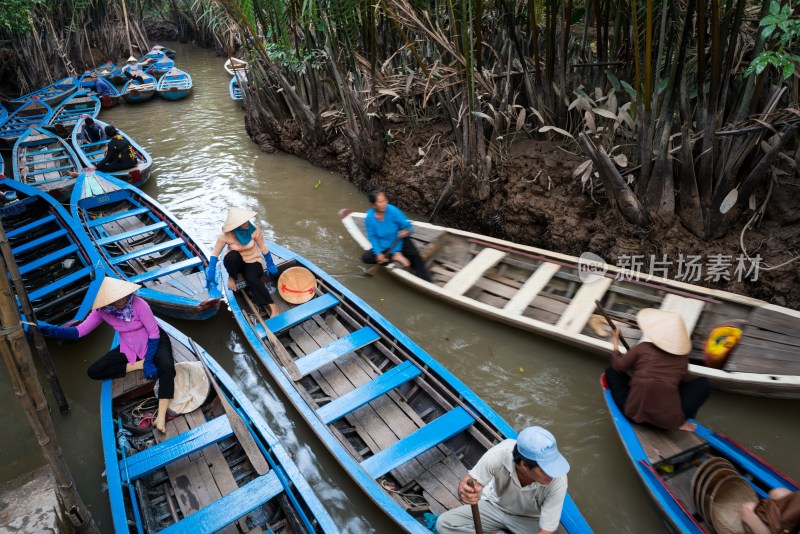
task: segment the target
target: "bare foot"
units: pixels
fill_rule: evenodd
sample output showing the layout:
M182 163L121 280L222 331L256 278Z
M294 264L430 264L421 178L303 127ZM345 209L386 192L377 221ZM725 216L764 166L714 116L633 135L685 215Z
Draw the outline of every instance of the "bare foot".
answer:
M678 430L690 432L694 432L697 428L697 424L689 421L687 419L678 429Z
M155 420L155 428L162 433L165 433L166 413L165 411L163 417L160 411Z
M227 283L227 287L233 291L236 291L236 283L234 279L230 276L229 275Z
M398 253L393 254L392 259L395 262L399 263L403 268L408 268L410 265L410 261L400 252L396 252Z
M143 369L144 361L145 360L137 360L135 363L131 364L130 363L126 364L126 373L129 373L134 371L141 370Z

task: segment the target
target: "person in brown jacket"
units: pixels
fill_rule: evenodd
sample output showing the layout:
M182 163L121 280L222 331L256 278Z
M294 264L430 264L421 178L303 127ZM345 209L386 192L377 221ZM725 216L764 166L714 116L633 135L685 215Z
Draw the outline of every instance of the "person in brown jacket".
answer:
M762 500L758 503L749 502L742 505L741 512L741 519L746 533L753 534L798 534L800 530L800 491L793 492L785 488L774 488L769 493L769 498Z
M654 309L642 309L637 316L637 322L643 334L643 341L632 348L624 355L619 352L619 329L612 334L613 348L610 367L605 372L608 384L616 404L627 417L637 423L646 423L667 430L676 429L694 432L696 425L688 420L694 417L711 392L711 382L705 378L690 380L686 355L691 351L692 345L681 316L675 313Z

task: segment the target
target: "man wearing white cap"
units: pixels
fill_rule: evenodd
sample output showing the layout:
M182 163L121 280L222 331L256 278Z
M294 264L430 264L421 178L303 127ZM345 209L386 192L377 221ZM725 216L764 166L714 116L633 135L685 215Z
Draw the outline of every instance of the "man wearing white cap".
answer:
M535 426L526 428L520 432L516 440L508 439L488 450L468 474L459 481L458 493L460 499L465 505L446 512L438 518L436 526L439 534L466 533L475 533L471 505L478 504L482 525L485 532L494 532L501 529L512 534L537 532L542 533L554 532L558 528L563 504L567 491L567 474L570 465L558 450L554 436L542 427ZM468 484L469 479L473 480L474 488Z

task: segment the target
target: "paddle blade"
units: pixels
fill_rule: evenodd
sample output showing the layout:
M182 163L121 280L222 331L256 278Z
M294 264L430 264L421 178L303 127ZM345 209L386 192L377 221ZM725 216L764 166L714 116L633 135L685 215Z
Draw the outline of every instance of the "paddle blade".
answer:
M352 214L352 210L351 210L345 208L338 210L338 214L341 219L343 219L351 214Z

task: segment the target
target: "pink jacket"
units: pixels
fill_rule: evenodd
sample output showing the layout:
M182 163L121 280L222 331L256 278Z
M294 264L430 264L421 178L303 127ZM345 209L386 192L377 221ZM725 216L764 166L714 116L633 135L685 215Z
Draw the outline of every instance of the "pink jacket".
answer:
M104 312L100 309L93 310L83 322L77 326L79 337L82 337L92 331L104 321L112 326L119 335L121 353L125 355L130 364L144 358L147 348L148 339L159 339L159 329L154 316L148 304L138 296L134 296L134 318L129 322L125 322Z

